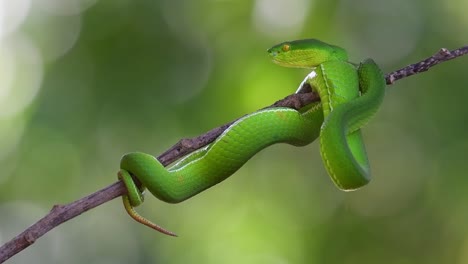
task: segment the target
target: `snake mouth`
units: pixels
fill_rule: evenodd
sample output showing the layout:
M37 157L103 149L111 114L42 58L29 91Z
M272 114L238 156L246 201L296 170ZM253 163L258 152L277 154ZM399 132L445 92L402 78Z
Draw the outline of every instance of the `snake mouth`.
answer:
M271 48L267 50L267 53L272 57L276 57L278 53L279 52L272 50Z
M295 68L308 68L308 67L298 64L295 62L288 59L285 59L280 56L277 56L280 54L273 51L270 55L272 62L276 64L284 67Z

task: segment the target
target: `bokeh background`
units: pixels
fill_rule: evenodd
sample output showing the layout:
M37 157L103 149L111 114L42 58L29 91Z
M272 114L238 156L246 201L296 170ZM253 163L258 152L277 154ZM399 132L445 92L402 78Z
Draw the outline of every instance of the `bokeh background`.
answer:
M142 151L158 155L181 138L195 136L235 118L265 106L293 92L308 71L280 67L270 62L266 54L267 47L285 40L313 37L345 47L354 62L372 56L387 73L429 56L442 47L453 49L468 44L468 2L464 0L375 1L371 0L261 0L249 1L215 0L196 1L188 0L0 0L0 231L0 243L4 243L48 212L52 205L68 203L115 182L120 158L125 152ZM167 205L149 196L139 212L181 236L176 239L164 236L136 223L127 216L119 199L99 207L53 230L28 249L11 259L8 263L357 263L468 263L468 89L467 58L463 57L438 66L427 73L404 79L389 87L385 102L377 116L364 130L373 176L372 183L358 192L344 193L335 188L324 170L316 142L304 148L281 145L272 146L258 154L237 173L221 184L181 204Z

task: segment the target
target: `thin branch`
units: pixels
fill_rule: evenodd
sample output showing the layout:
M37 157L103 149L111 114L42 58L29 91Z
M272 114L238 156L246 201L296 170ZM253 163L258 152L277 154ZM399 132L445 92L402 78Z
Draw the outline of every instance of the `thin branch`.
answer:
M451 51L445 48L441 48L437 53L430 57L424 60L414 64L409 65L401 69L395 71L387 75L386 76L386 82L389 86L398 80L413 75L427 71L430 68L440 63L459 57L468 53L468 46L465 46L458 49Z
M92 194L81 199L65 205L55 205L48 214L15 237L0 247L0 263L2 263L32 244L39 238L46 233L57 226L87 211L126 193L126 189L122 183L119 181ZM158 157L159 162L166 166L178 159L212 142L236 120L213 129L198 137L182 139L169 149ZM388 74L385 76L387 85L391 85L396 81L409 76L427 71L430 68L442 62L450 60L468 53L468 45L459 49L451 51L446 49L442 49L432 56L420 62L408 66ZM265 108L280 107L287 107L297 110L309 104L320 100L317 94L312 92L293 94L286 97Z
M54 205L48 214L28 228L20 234L5 244L0 249L0 263L2 263L14 255L18 253L32 244L43 235L55 227L89 210L124 194L126 190L124 186L121 182L117 182L92 194L66 205Z

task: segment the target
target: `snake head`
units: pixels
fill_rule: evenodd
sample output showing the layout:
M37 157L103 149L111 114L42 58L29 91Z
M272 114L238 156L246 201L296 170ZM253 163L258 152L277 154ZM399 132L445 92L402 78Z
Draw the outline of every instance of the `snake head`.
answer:
M276 45L267 50L273 62L282 66L304 68L314 68L324 62L332 60L340 60L347 61L348 57L346 51L340 47L328 44L316 39L302 39L304 40L299 40L284 42Z

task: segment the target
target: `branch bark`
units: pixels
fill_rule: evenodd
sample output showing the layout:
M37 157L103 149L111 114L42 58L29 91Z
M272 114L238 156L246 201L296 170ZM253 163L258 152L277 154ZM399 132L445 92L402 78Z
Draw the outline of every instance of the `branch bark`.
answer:
M96 192L78 200L65 205L55 205L48 214L15 237L0 247L0 263L4 262L16 254L20 252L32 244L39 238L52 229L61 224L87 211L126 193L126 189L122 183L118 181ZM162 164L166 166L178 159L212 142L236 120L213 129L198 137L182 139L177 143L159 156L157 158ZM406 77L427 71L432 67L443 62L459 57L468 53L468 46L465 46L452 51L442 48L432 56L417 63L409 65L405 67L390 73L385 76L387 85L391 85L396 81ZM320 100L319 96L313 92L306 92L308 93L293 94L286 97L265 108L281 107L286 107L298 110L306 105Z

